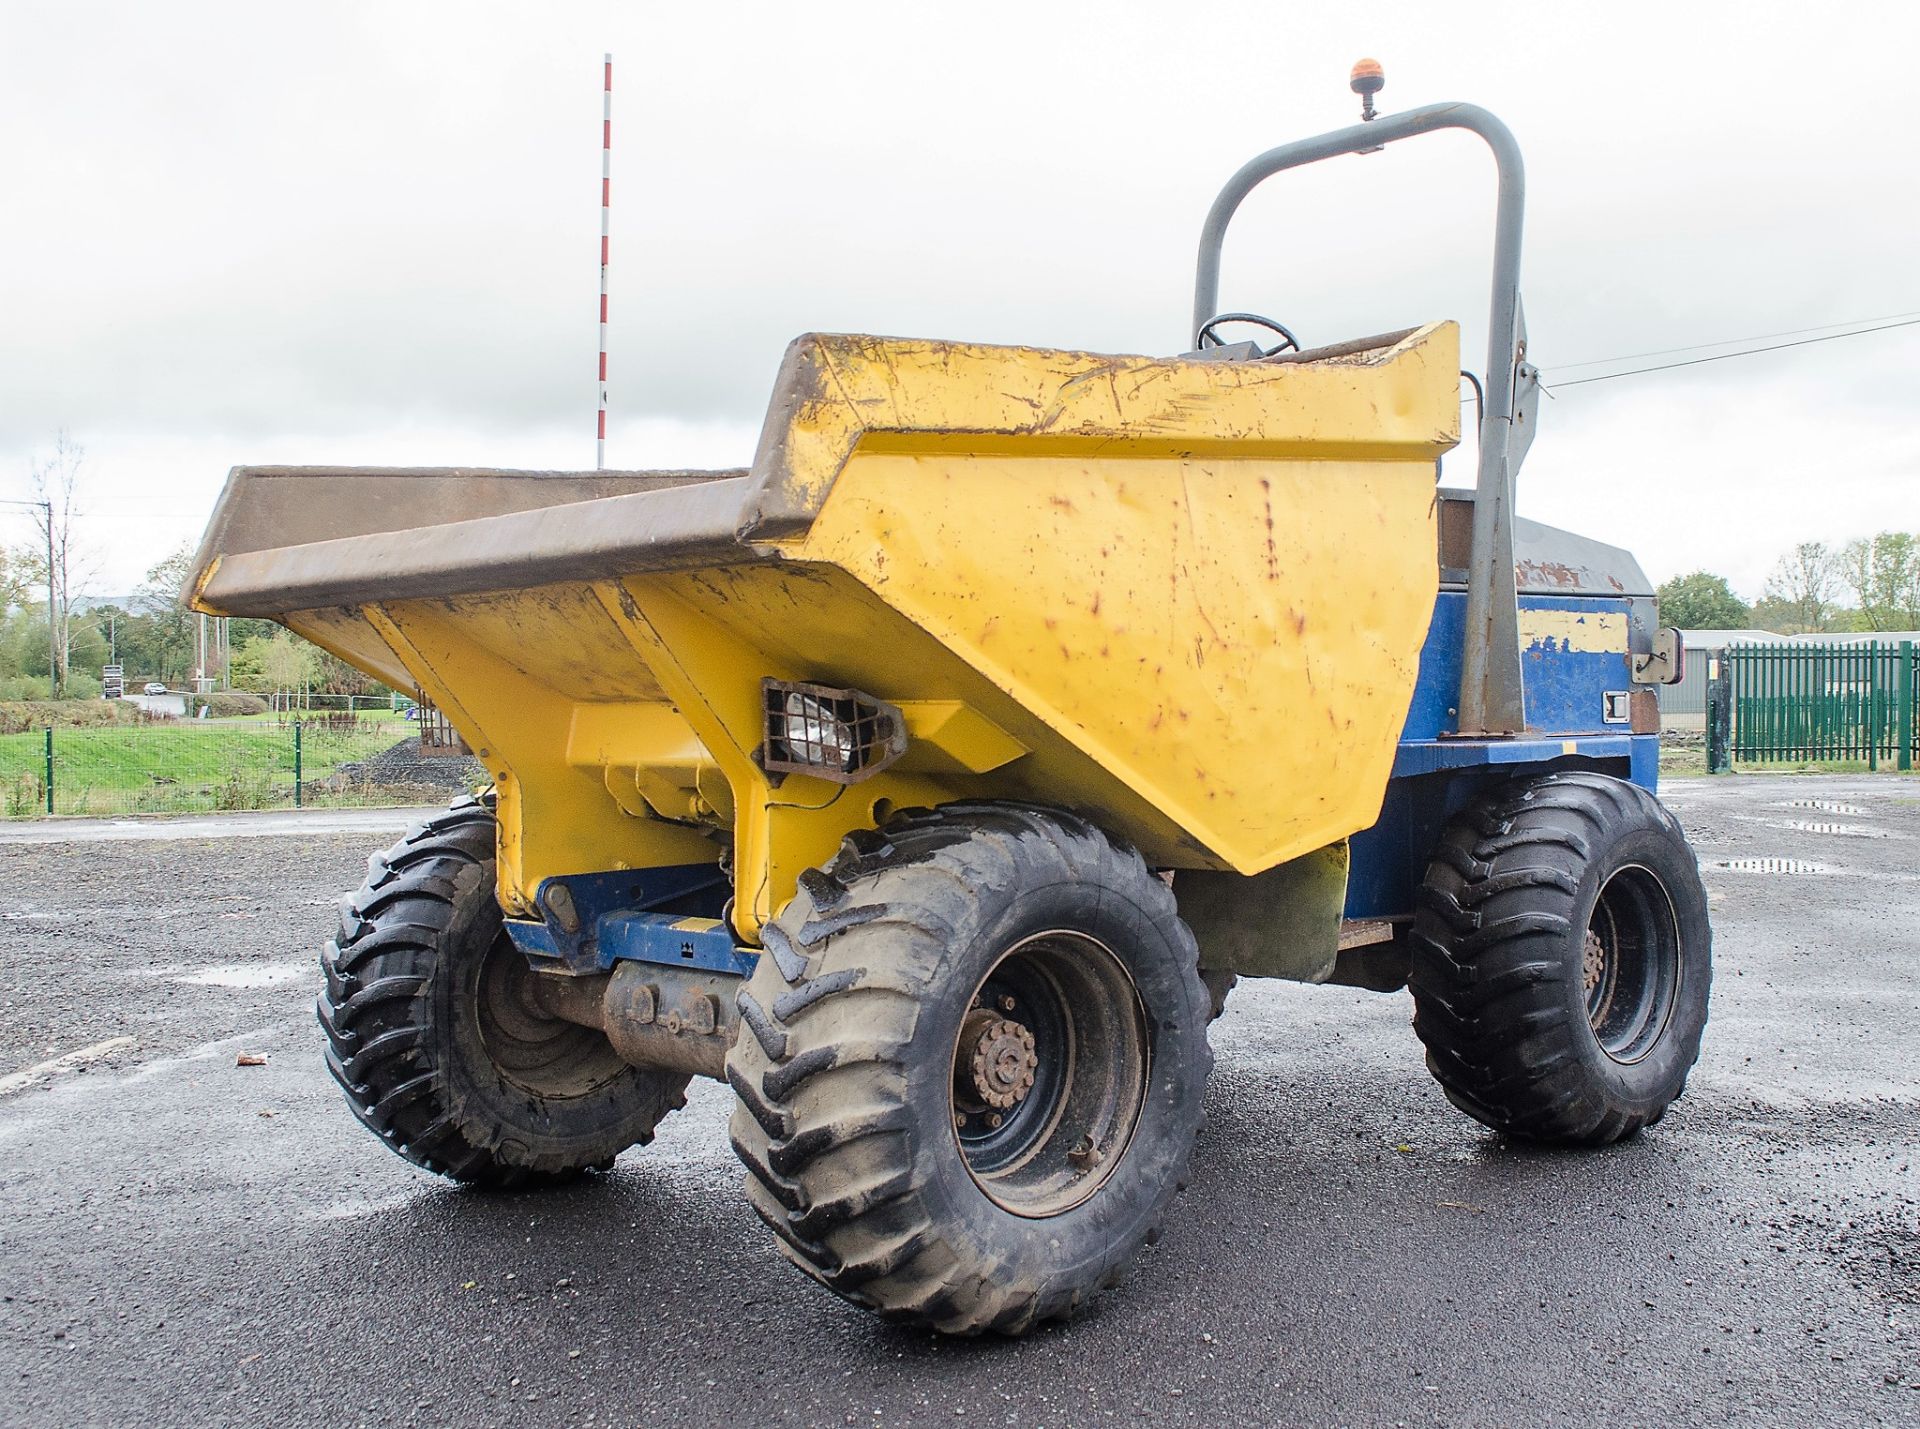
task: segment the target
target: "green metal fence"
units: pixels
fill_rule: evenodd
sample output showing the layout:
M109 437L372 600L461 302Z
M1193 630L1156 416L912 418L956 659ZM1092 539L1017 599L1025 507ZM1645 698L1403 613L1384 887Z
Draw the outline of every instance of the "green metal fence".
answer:
M358 715L299 719L273 717L202 721L174 720L68 728L44 728L0 735L0 816L13 817L201 812L317 806L376 806L441 802L481 777L472 761L422 757L415 725L399 718Z
M1722 653L1731 708L1731 754L1734 761L1752 763L1858 763L1872 770L1883 766L1911 770L1916 754L1916 688L1920 686L1915 643L1908 641L1737 646Z

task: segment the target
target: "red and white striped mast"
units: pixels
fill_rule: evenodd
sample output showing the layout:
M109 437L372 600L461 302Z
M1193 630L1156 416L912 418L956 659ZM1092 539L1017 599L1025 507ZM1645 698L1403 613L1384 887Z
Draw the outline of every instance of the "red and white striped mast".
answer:
M598 391L596 470L604 470L607 414L607 368L608 272L610 225L610 177L612 56L608 52L604 57L602 177L601 188L599 318Z

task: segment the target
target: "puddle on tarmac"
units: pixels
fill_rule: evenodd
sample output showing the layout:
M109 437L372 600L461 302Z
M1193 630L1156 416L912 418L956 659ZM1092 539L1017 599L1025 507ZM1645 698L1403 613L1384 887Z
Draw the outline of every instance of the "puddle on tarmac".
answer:
M208 967L176 977L175 981L189 985L242 989L271 988L285 985L306 979L316 971L315 965L305 961L293 962L231 964Z
M1828 866L1806 860L1770 857L1748 857L1717 861L1715 866L1729 871L1785 875L1816 875L1831 872Z
M1782 807L1811 809L1829 813L1854 816L1868 815L1869 811L1863 807L1838 801L1816 798L1804 798L1790 801Z
M1860 825L1827 821L1783 820L1775 822L1774 826L1808 833L1865 838L1889 838L1887 831Z

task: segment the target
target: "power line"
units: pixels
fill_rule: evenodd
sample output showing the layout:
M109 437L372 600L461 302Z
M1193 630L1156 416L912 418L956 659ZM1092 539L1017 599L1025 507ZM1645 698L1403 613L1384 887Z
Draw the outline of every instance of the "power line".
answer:
M1568 387L1607 381L1613 379L1682 368L1725 360L1800 347L1874 333L1920 325L1920 316L1906 320L1766 346L1727 353L1576 379L1544 386L1547 391L1557 391Z
M1775 338L1794 337L1809 333L1824 333L1836 328L1856 328L1866 324L1890 323L1900 319L1920 318L1920 310L1817 325L1799 329L1775 331L1743 337L1619 355L1607 358L1571 363L1554 364L1549 370L1555 372L1694 351L1749 342L1765 342Z

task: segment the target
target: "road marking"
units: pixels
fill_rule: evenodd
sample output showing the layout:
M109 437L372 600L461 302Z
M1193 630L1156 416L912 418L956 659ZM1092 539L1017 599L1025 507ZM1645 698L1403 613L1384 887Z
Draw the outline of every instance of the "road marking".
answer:
M0 1078L0 1096L8 1095L57 1073L85 1066L135 1045L135 1038L129 1035L113 1038L79 1049Z

